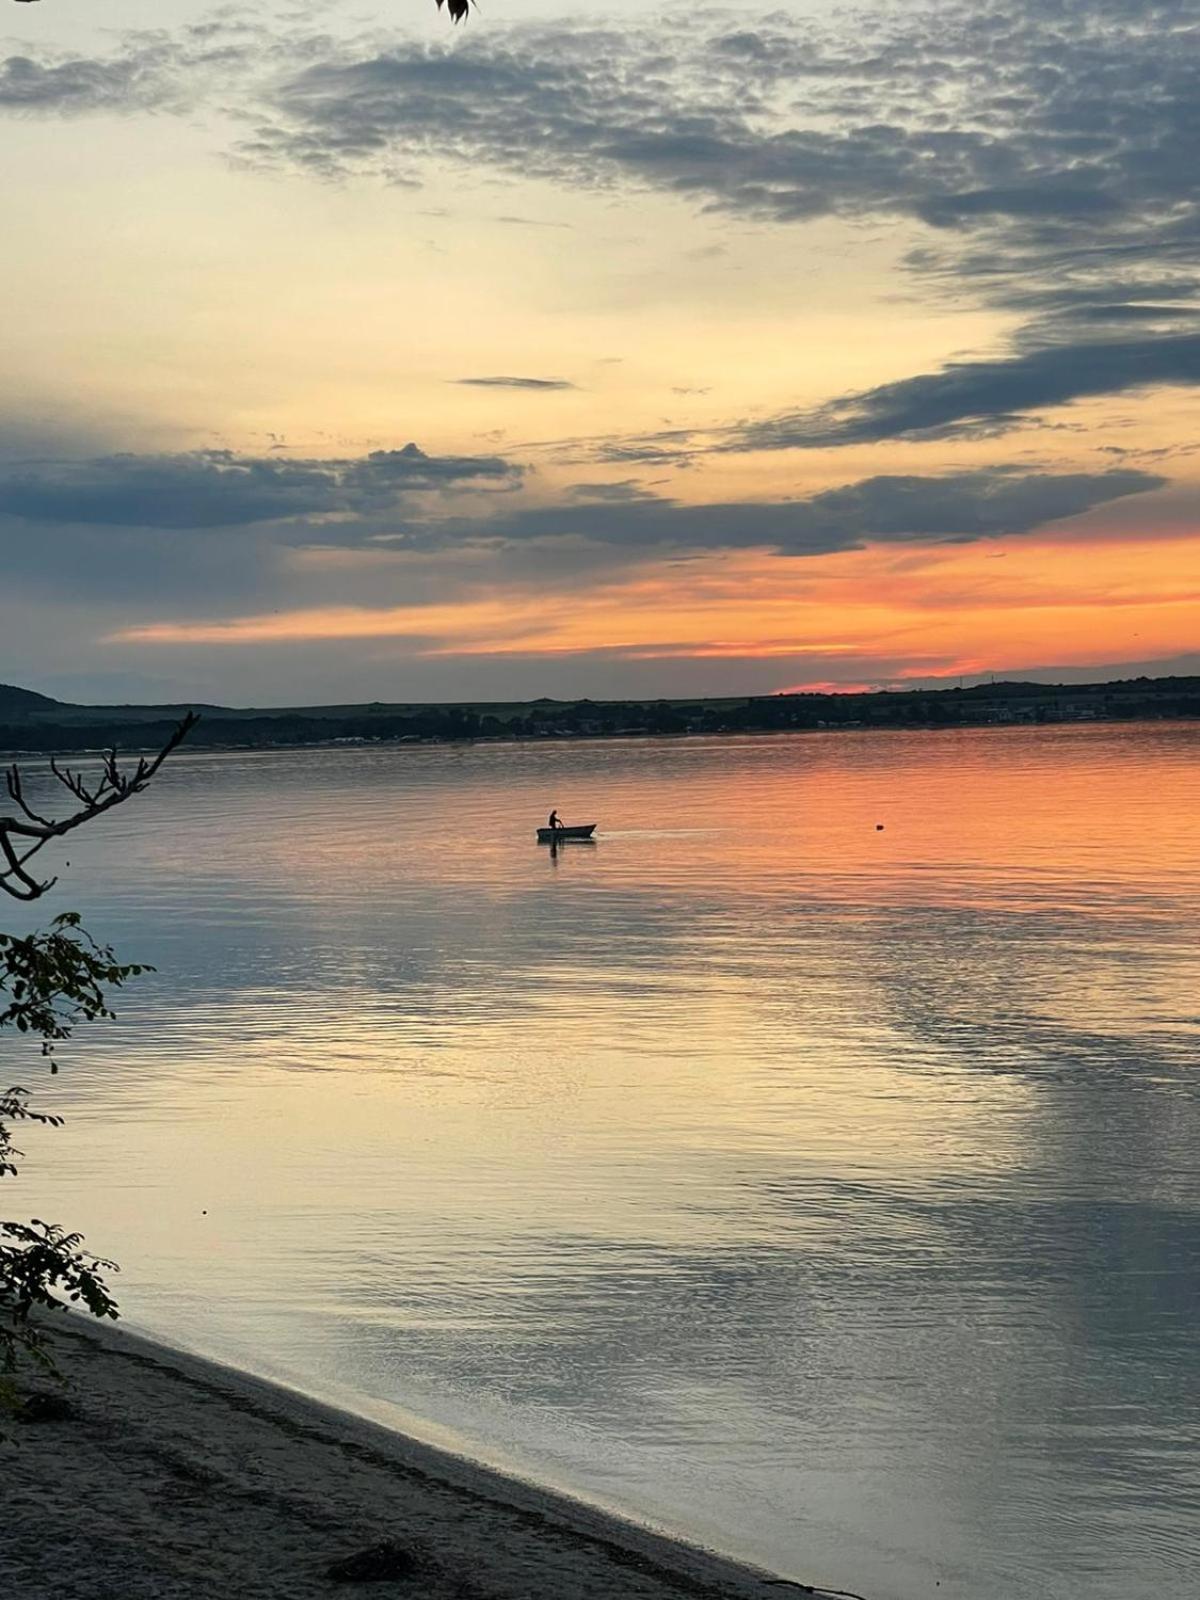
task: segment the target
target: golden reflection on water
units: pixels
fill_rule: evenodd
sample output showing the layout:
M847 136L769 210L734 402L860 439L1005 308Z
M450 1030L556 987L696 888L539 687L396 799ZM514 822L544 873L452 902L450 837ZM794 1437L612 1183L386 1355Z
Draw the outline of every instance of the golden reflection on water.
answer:
M1200 1551L1200 1364L1195 1353L1197 1241L1197 728L1149 726L326 751L181 758L157 789L72 854L71 895L95 929L161 969L125 999L121 1024L73 1045L46 1096L71 1116L67 1131L29 1138L28 1207L85 1226L93 1245L122 1259L126 1309L150 1329L364 1405L396 1404L463 1433L479 1451L813 1580L911 1600L939 1591L973 1600L1184 1595ZM595 848L539 850L532 831L550 809L601 824Z

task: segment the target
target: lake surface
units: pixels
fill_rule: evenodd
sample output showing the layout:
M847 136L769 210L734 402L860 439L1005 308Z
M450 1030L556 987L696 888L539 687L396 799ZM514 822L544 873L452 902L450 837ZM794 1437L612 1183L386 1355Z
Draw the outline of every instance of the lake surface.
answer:
M64 1131L29 1133L21 1209L83 1227L92 1246L124 1263L116 1288L135 1326L467 1446L477 1454L802 1578L889 1600L1127 1600L1193 1595L1200 1554L1200 726L1157 725L367 749L177 756L151 792L73 843L50 911L78 905L93 930L160 969L127 992L119 1024L83 1030L54 1080L21 1066L71 1118ZM532 833L551 808L601 825L594 847L538 848Z

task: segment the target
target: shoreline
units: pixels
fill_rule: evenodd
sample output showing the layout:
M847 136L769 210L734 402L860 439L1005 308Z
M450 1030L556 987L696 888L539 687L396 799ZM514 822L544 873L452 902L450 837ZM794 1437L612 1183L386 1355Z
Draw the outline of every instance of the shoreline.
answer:
M332 736L320 739L249 742L213 742L194 747L185 745L173 754L173 761L216 755L263 755L305 751L504 747L555 747L630 742L708 740L729 741L770 738L889 734L1007 733L1072 729L1157 726L1197 726L1200 717L1172 714L1150 717L1112 715L1029 722L997 722L964 720L951 723L916 722L904 724L851 722L820 727L770 727L701 731L691 730L662 732L634 729L613 733L484 735L405 737ZM34 762L64 757L95 758L107 753L111 745L66 745L41 748L0 744L0 755L5 761ZM150 754L160 748L156 743L140 744L134 741L117 745L118 757Z
M484 1465L285 1387L128 1331L74 1316L46 1328L70 1386L71 1418L13 1425L15 1441L2 1445L8 1518L0 1565L0 1589L23 1600L52 1593L70 1600L205 1600L237 1591L240 1600L302 1600L341 1593L346 1585L326 1575L329 1565L390 1540L415 1558L412 1575L369 1585L369 1593L417 1593L425 1600L763 1600L791 1594L830 1600L838 1594L757 1569Z
M1200 720L1200 674L1071 683L1019 678L955 686L836 691L798 689L747 695L600 699L582 698L487 701L369 702L311 706L239 707L184 702L132 705L86 705L60 701L0 683L0 743L6 754L28 759L41 755L158 749L171 738L184 714L199 713L200 732L189 735L190 751L264 750L408 744L526 744L678 737L718 737L801 732L912 731Z

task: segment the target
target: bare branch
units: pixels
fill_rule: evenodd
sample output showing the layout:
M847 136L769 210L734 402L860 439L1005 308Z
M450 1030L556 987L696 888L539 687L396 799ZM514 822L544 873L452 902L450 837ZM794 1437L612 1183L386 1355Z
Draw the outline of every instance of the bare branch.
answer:
M19 767L15 763L5 771L8 794L30 821L46 826L50 825L49 819L34 811L25 800L22 790L22 778Z
M28 901L36 899L53 885L54 879L39 883L24 870L24 864L39 846L26 850L22 856L18 856L4 828L3 820L0 820L0 852L8 865L0 867L0 888L16 899Z
M27 863L42 847L107 811L144 789L200 718L190 711L175 729L166 743L152 758L140 757L131 771L122 771L115 750L105 751L99 780L90 782L81 774L51 759L51 771L78 803L78 809L64 817L52 820L33 810L23 797L21 770L14 764L6 773L7 790L22 816L0 817L0 890L20 900L37 900L56 880L37 880L27 869Z

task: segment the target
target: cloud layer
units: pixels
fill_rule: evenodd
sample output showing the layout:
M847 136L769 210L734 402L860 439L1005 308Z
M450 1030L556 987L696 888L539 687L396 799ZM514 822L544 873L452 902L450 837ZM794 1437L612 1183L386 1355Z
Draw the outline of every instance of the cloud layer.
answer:
M0 471L0 517L24 524L155 530L213 530L267 526L267 537L287 546L393 544L426 551L558 541L620 547L628 554L672 548L703 550L762 548L793 556L826 554L870 543L964 541L1022 534L1111 502L1162 488L1166 479L1129 468L1096 473L1027 472L1004 467L933 476L878 475L803 499L685 504L628 484L579 486L558 503L506 506L520 481L520 468L498 457L430 457L412 444L355 460L297 460L238 456L224 450L175 455L123 455ZM440 514L435 500L404 501L420 492L464 487L485 491L484 506L467 517ZM389 515L404 502L400 532Z
M220 450L156 456L123 455L0 471L0 514L29 521L173 529L201 529L337 515L361 516L386 510L407 493L479 482L514 483L520 470L498 457L430 457L412 443L394 451L376 451L361 459L303 460L246 457Z
M242 119L238 159L329 179L368 173L414 181L435 161L601 191L632 188L669 193L698 208L786 226L826 217L898 222L916 231L907 264L939 293L982 300L1026 316L1009 354L951 365L875 391L838 398L813 416L784 413L741 436L746 447L776 448L1014 428L1035 413L1090 396L1200 380L1200 195L1195 154L1200 123L1200 25L1186 0L960 0L919 9L882 8L849 28L701 10L682 28L561 22L471 30L435 47L393 37L344 40L222 20L180 31L132 35L107 58L13 56L0 64L0 113L43 115L189 108L219 99ZM534 390L560 386L564 379L481 377L461 381Z
M1086 397L1200 383L1200 333L1055 344L1006 359L950 363L938 372L912 377L842 398L814 411L783 413L733 432L724 447L745 450L839 446L902 438L942 439L958 434L1004 432L1030 420L1034 415Z
M991 469L939 476L879 475L804 499L689 505L643 493L624 500L530 508L474 525L474 534L515 541L571 538L651 552L667 547L691 550L763 548L788 556L816 556L878 544L968 541L1023 534L1113 501L1161 488L1166 480L1141 471L1060 474ZM447 523L445 534L470 538L467 524Z
M563 391L576 389L576 385L566 380L531 377L507 376L482 376L462 378L455 380L458 384L471 387L492 388L539 392L544 391Z

